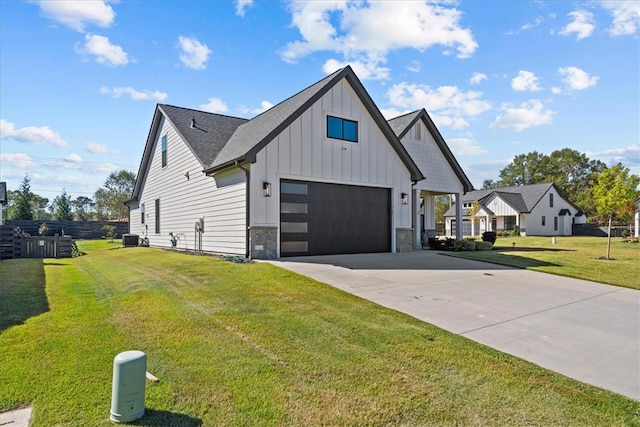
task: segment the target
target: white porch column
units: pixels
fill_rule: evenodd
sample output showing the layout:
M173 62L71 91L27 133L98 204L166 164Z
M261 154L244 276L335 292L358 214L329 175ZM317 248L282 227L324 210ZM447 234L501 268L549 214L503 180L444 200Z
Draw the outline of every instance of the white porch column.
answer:
M421 235L420 212L420 190L412 189L411 200L412 198L412 207L411 222L413 229L414 250L421 247Z
M435 194L424 192L425 208L425 229L435 229L436 225L435 214Z
M634 233L634 237L638 238L639 236L640 238L640 211L636 211L635 214Z
M463 229L462 206L462 193L456 193L456 239L461 240L463 236Z

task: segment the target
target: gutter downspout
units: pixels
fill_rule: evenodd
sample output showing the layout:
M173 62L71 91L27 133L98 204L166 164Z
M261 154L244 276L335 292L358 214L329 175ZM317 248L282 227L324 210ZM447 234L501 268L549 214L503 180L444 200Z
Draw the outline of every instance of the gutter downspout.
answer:
M245 253L245 257L249 260L251 255L250 246L250 194L250 168L245 169L242 164L237 166L244 171L246 176L246 213L245 211L246 219L245 244L246 249Z

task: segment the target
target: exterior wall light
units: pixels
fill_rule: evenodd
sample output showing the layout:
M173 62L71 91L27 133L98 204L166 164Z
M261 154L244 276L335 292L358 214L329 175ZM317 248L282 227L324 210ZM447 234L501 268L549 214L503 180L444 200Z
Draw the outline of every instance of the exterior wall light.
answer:
M401 202L403 205L407 205L408 203L408 194L406 193L401 193Z
M270 197L271 195L271 183L267 182L263 182L262 191L263 189L263 196L266 197Z

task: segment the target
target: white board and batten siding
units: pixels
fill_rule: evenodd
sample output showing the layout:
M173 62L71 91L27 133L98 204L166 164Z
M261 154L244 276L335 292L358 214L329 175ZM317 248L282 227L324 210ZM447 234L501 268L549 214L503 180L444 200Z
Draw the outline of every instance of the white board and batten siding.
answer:
M449 194L460 193L464 192L462 183L422 121L418 121L405 135L401 141L425 177L425 179L417 183L415 187L417 190Z
M411 213L408 205L401 205L401 193L411 194L411 180L410 173L349 84L344 80L339 82L257 154L257 162L251 166L251 226L279 226L279 183L281 179L294 179L328 183L378 187L391 189L393 226L392 234L396 227L411 227ZM326 137L327 115L358 122L358 142L343 141ZM262 185L264 181L272 183L272 197L262 197Z
M217 252L245 255L245 196L246 180L244 172L238 170L212 178L204 175L202 166L190 149L167 120L162 118L153 146L150 162L142 189L137 207L131 209L130 220L130 232L149 239L150 246L171 248L170 232L178 237L177 248L192 250L198 249L198 244L195 222L200 218L204 218L204 232L202 236L202 250L208 252ZM162 168L161 155L161 138L167 135L167 166ZM160 216L160 233L155 232L155 200L159 198ZM145 224L141 223L140 206L145 204Z
M586 216L576 217L578 210L564 199L552 186L542 197L526 217L526 227L527 235L571 235L573 222L580 224L586 222ZM571 215L567 215L559 216L559 212L564 209L570 210ZM550 204L550 194L553 194L553 208ZM542 217L545 216L545 224L542 226ZM557 217L557 229L554 225Z

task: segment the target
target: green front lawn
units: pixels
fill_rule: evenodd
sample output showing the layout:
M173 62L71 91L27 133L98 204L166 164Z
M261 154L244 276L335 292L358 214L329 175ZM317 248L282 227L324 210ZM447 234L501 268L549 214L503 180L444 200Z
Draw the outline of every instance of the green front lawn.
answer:
M113 358L121 351L139 349L148 355L148 370L161 379L159 383L147 382L146 415L137 425L158 426L275 425L284 426L307 425L545 425L640 425L640 404L622 396L575 381L401 314L266 263L235 264L205 256L194 256L148 248L123 248L107 242L80 242L87 255L71 259L13 260L0 262L0 410L31 403L34 407L33 426L109 426Z
M472 259L570 277L636 289L640 289L640 243L632 243L620 238L612 238L610 260L601 259L606 255L607 238L598 237L574 236L558 236L554 245L551 237L530 236L528 237L499 237L492 251L458 252L448 252L446 254Z

